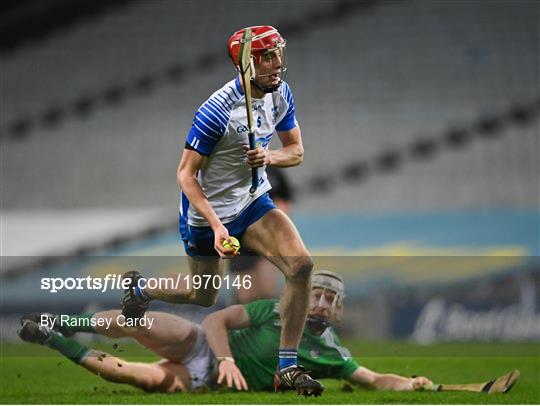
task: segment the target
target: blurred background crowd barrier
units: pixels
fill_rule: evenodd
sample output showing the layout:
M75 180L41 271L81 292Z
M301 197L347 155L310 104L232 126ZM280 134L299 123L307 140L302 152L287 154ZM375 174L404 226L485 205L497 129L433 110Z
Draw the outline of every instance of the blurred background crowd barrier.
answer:
M539 36L540 4L536 1L456 1L396 0L334 1L141 1L83 2L26 0L3 2L0 19L0 62L2 74L1 157L1 247L2 339L13 339L18 316L24 311L73 311L119 305L120 293L101 294L86 292L49 294L39 290L40 277L118 274L134 267L156 275L185 268L185 258L175 226L180 195L175 182L176 167L195 111L213 91L236 75L224 47L230 34L240 27L259 24L275 25L287 40L288 80L292 88L305 145L305 160L302 166L285 170L296 194L292 216L319 266L344 274L348 291L343 332L366 338L405 338L427 343L439 340L540 340L539 191ZM198 319L205 313L188 306L168 308ZM231 303L230 294L222 293L219 306Z

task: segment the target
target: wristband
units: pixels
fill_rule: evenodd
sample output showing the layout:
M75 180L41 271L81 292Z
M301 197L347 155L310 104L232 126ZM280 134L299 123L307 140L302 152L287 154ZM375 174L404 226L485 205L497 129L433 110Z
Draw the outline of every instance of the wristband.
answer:
M223 361L232 361L230 362L235 363L235 361L233 357L229 356L224 356L220 357L216 357L218 364Z

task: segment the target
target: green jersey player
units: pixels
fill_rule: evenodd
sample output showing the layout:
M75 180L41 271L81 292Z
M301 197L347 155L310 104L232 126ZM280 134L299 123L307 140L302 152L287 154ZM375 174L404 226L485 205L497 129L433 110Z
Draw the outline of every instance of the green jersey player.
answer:
M271 389L275 370L275 364L274 360L279 349L277 345L281 326L279 315L279 303L275 300L260 300L236 309L240 318L234 322L244 321L248 322L250 327L229 331L228 338L233 356L236 364L244 376L249 387L258 390L264 390ZM299 363L309 370L312 377L319 378L331 377L339 379L346 379L352 375L359 366L351 357L349 351L341 345L340 340L331 327L326 328L323 332L315 330L308 325L304 332L298 354ZM231 311L216 314L206 320L204 324L206 329L210 332L217 330L220 322L227 324L230 316L237 315ZM219 334L214 334L215 343L219 342ZM225 356L218 359L226 360Z
M109 381L130 384L148 391L172 392L197 390L202 387L223 384L238 390L286 390L293 385L284 385L276 371L275 359L278 352L281 323L279 315L279 304L277 300L264 300L244 305L235 305L213 313L205 318L201 326L174 315L158 312L149 312L145 315L151 323L130 327L123 325L121 312L117 309L93 314L65 315L35 314L22 317L19 335L24 340L49 346L90 371ZM317 378L343 379L379 390L413 390L432 382L423 377L407 378L392 374L380 374L358 365L341 342L331 326L332 322L339 321L343 308L344 287L342 278L331 271L318 271L313 274L308 320L300 344L298 354L299 361ZM98 333L110 337L132 337L147 348L162 357L161 361L154 363L129 362L114 356L89 348L68 337L77 331Z

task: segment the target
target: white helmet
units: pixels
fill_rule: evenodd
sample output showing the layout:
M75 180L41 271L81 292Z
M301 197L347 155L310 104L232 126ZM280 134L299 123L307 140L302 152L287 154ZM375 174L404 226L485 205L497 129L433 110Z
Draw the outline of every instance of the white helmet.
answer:
M318 270L313 273L312 278L312 288L321 288L323 291L320 300L320 305L324 299L324 294L326 290L334 292L335 294L331 309L331 318L337 322L341 321L343 308L342 303L345 296L344 283L343 279L340 275L328 270ZM308 316L308 322L311 324L318 324L322 326L328 326L329 322L313 316Z

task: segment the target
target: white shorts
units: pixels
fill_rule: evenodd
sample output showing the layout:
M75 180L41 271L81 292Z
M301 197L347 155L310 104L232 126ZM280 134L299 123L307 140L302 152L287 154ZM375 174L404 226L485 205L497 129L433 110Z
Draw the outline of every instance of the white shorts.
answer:
M196 325L197 331L196 341L191 351L187 354L182 363L189 370L191 381L191 390L196 390L203 386L211 386L215 377L215 357L207 343L203 329L200 325Z

